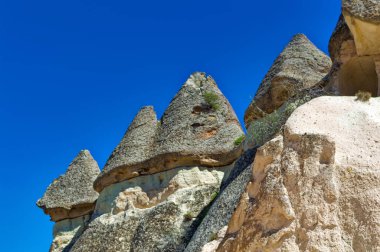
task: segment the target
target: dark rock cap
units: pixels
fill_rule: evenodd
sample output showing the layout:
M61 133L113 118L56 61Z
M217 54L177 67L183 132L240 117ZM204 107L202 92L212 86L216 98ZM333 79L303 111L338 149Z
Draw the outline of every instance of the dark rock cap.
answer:
M342 7L343 13L348 13L349 15L362 20L374 23L380 23L380 4L379 0L342 0Z
M98 197L98 193L93 188L93 182L100 172L98 165L88 150L81 150L79 153L69 166L65 174L60 176L50 184L42 198L37 201L37 206L38 206L51 216L52 220L56 221L68 218L74 218L86 214L93 209L94 204Z
M293 37L289 43L278 57L264 78L253 100L246 111L244 117L246 128L249 128L249 124L254 120L271 113L278 108L292 96L296 94L300 90L311 87L320 81L329 71L332 64L330 58L321 51L303 34L298 34Z
M228 101L221 92L212 78L204 73L193 73L173 99L160 121L156 122L154 110L150 107L145 107L137 115L121 142L116 148L99 177L95 180L94 187L99 193L106 186L137 176L156 173L181 166L198 165L212 167L218 167L230 164L236 160L241 152L241 147L236 145L236 140L244 134L234 111Z

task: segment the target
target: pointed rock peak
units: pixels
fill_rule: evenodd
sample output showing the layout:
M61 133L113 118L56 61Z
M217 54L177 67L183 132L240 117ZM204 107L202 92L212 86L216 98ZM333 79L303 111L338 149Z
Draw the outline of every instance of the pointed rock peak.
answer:
M190 76L185 83L184 86L189 85L187 86L192 86L198 88L202 86L203 82L205 82L207 79L206 74L203 72L196 72L190 75Z
M284 49L281 55L286 55L291 57L298 56L293 54L295 53L299 53L302 55L309 54L312 52L310 51L315 51L327 57L324 53L320 50L308 39L306 35L302 34L297 34L292 37L290 41Z
M105 173L115 168L120 167L130 166L144 161L150 157L154 142L157 129L159 125L156 114L152 106L147 106L140 109L120 142L117 147L116 147L107 161L102 173Z
M68 168L65 174L62 175L56 179L50 184L42 198L38 200L37 205L41 208L48 214L50 214L53 220L55 221L67 218L77 217L87 213L93 209L94 203L97 199L98 193L94 191L93 186L94 181L100 172L99 166L88 150L81 150L79 153L71 163ZM81 208L81 210L76 210L74 214L71 210Z
M320 81L329 71L332 64L331 59L320 50L303 34L296 34L290 41L275 61L260 85L255 97L248 108L245 114L245 122L246 128L249 128L250 123L254 120L262 117L273 112L277 109L289 99L303 89L312 87Z
M101 174L94 183L94 187L99 193L107 186L133 177L160 172L181 166L199 165L220 167L233 163L241 153L241 148L236 140L242 139L243 131L234 111L228 101L221 92L212 78L204 73L196 72L190 76L173 99L158 123L152 110L141 110L132 123L123 139L113 152Z

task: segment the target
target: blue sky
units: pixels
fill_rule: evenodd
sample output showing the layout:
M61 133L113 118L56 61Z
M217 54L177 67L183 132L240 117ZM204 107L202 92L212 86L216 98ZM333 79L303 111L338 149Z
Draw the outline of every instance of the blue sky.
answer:
M89 149L101 167L122 136L139 108L145 105L154 105L158 114L162 114L171 99L193 71L204 71L213 76L242 121L244 112L263 77L275 58L294 34L303 32L321 49L326 52L328 41L340 13L340 0L290 0L254 1L250 0L186 1L162 0L116 1L80 0L52 1L0 0L0 129L1 187L2 195L0 211L2 218L1 239L2 251L47 251L52 238L52 222L34 205L51 181L63 173L78 151L85 148Z

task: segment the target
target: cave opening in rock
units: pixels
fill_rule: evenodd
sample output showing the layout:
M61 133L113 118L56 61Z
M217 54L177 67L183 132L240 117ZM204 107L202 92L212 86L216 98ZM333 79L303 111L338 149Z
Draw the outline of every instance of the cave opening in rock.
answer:
M376 71L375 63L372 57L368 56L364 57L357 57L350 59L347 63L343 65L339 74L339 91L341 95L346 96L354 96L359 90L371 92L373 96L378 96L378 77Z

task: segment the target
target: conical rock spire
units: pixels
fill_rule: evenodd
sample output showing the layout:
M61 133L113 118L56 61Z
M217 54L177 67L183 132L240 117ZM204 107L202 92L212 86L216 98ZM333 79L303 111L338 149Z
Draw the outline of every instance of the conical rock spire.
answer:
M332 65L330 58L321 51L303 34L296 34L291 40L276 60L264 78L257 92L255 97L248 108L245 114L245 122L246 128L249 128L249 124L254 120L262 117L272 112L278 108L292 96L296 94L300 90L311 87L320 81L329 71Z
M241 154L241 149L234 141L243 135L241 126L230 104L218 88L214 80L205 74L197 72L192 74L173 99L159 122L155 120L155 115L151 107L145 108L140 111L129 128L123 139L110 157L104 170L95 182L94 187L99 193L106 186L137 176L155 173L181 166L199 165L206 166L222 166L230 164Z
M88 150L82 150L75 158L69 166L65 174L59 177L50 184L42 198L38 200L37 205L50 215L53 221L56 221L64 219L77 217L88 213L94 208L94 204L98 197L98 193L93 188L93 182L100 172L98 165Z

